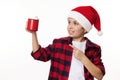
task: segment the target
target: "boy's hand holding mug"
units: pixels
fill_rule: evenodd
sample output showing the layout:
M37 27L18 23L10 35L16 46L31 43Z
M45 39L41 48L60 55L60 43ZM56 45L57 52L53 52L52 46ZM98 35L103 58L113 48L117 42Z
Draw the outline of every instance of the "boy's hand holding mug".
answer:
M28 18L26 29L27 31L34 32L38 31L39 20L37 16L34 18Z

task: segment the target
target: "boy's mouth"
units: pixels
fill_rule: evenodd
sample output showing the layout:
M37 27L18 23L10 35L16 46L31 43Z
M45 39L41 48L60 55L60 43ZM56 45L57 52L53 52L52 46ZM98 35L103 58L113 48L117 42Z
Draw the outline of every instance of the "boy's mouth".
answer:
M75 31L73 31L69 30L69 34L71 35L74 34Z

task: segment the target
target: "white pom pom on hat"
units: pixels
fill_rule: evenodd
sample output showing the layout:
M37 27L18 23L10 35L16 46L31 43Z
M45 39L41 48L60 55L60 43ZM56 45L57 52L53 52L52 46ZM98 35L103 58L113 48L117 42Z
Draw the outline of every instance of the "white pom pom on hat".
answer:
M101 36L103 35L103 32L102 31L98 31L98 35Z
M76 20L82 25L84 29L88 32L91 30L93 24L94 26L97 30L98 31L98 35L101 36L103 34L101 30L101 24L99 15L97 11L91 6L80 6L78 7L77 7L71 10L69 14L68 13L68 17L74 18Z

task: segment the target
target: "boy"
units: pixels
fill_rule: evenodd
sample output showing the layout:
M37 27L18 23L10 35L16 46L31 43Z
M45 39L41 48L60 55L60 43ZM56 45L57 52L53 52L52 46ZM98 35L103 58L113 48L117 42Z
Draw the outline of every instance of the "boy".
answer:
M68 16L68 24L67 28L69 36L67 37L63 37L58 39L54 39L52 44L51 44L46 47L42 47L39 43L37 39L37 34L35 31L31 31L32 35L32 44L33 50L31 54L34 59L46 62L46 61L51 60L51 64L49 76L48 80L94 80L94 77L98 79L98 80L102 80L103 77L105 73L105 69L101 59L101 50L100 46L92 42L86 37L83 36L90 31L92 27L93 24L98 31L100 36L101 31L100 24L100 18L97 12L93 7L89 6L80 6L71 10L69 15Z

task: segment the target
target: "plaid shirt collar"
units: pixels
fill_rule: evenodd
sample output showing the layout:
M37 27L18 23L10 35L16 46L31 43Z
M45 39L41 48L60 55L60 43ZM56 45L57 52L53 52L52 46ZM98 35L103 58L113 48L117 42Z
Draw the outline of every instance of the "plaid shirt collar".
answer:
M72 44L72 39L73 41L72 37L67 36L69 37L65 38L67 37L62 38L63 40L69 44ZM87 41L86 46L86 50L89 46L90 47L94 46L92 42L86 37L85 38Z

